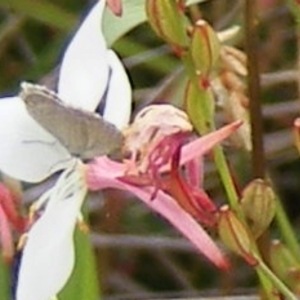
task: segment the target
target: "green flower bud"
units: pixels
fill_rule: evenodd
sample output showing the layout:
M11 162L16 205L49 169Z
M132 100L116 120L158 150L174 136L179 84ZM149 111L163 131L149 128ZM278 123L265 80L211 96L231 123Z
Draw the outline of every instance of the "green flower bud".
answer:
M181 1L169 0L146 0L146 11L148 18L149 22L156 34L170 44L179 52L183 50L187 47L188 43L188 37L186 27L186 19L182 10L180 7L182 5Z
M207 22L203 20L198 20L193 29L191 39L190 52L192 59L194 63L197 74L202 77L207 78L216 66L219 58L220 50L220 43L218 39L217 35L211 26Z
M276 196L271 186L265 181L261 179L256 179L251 182L243 191L243 196L241 200L241 206L243 210L249 224L251 230L254 237L257 238L267 229L273 219L275 214L276 208L275 198Z
M226 205L225 205L220 208L219 214L218 229L219 235L221 239L231 250L240 255L245 259L248 264L253 266L257 265L258 261L256 257L254 241L250 233L244 225L238 218L234 212Z
M192 82L188 82L185 93L185 105L186 111L192 123L199 133L204 134L209 132L212 124L209 124L209 120L213 120L214 108L214 97L212 92L210 88L208 89L202 87L202 85L196 86Z

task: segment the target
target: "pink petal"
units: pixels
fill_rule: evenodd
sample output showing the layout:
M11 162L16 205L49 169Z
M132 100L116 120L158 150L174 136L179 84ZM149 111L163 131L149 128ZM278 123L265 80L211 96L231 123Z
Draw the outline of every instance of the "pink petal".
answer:
M113 13L117 16L121 16L123 11L122 2L122 0L106 0L107 4L107 5Z
M170 179L166 183L165 189L171 196L175 198L177 203L187 212L192 215L195 219L199 221L203 224L210 226L214 225L216 221L216 207L205 192L197 187L199 185L193 186L186 182L185 178L181 173L178 165L177 160L172 165L170 175ZM174 156L173 159L174 162Z
M174 199L163 192L159 191L155 199L151 200L151 196L153 195L153 188L145 187L139 187L125 183L117 179L120 175L125 175L122 172L123 168L121 164L110 161L106 157L99 158L88 166L87 175L87 183L89 187L94 190L109 188L115 188L130 192L134 194L152 209L157 212L165 218L196 246L197 249L201 252L217 266L224 269L228 268L228 263L224 256L207 233L203 229L195 220L178 205Z
M26 223L25 218L22 217L17 210L16 199L8 189L7 187L0 183L0 205L11 225L17 230L21 232L25 231L25 227Z
M8 220L4 211L0 203L0 244L2 248L2 254L5 260L10 260L13 256L14 250L12 237L11 228L10 228Z
M110 160L106 157L100 157L88 166L87 177L87 183L90 188L95 190L107 188L116 188L128 191L134 194L155 211L159 213L178 229L181 233L191 241L196 247L200 251L217 266L224 269L228 268L228 262L209 236L190 214L180 207L178 203L170 196L160 191L157 194L155 199L152 199L153 193L153 187L142 187L123 182L118 178L126 176L126 168L125 164L115 162ZM197 157L202 156L210 150L217 144L237 130L242 123L238 121L229 125L225 126L218 130L204 136L184 146L182 149L180 164L183 165ZM168 171L166 166L162 171Z
M203 168L203 158L201 157L199 158L198 158L188 161L186 165L187 179L189 184L193 186L202 186L203 184L203 173L204 175Z
M216 145L222 141L227 138L232 134L242 125L242 121L237 121L204 136L199 138L192 142L182 147L181 158L180 164L183 165L189 161L196 157L202 156L208 152Z

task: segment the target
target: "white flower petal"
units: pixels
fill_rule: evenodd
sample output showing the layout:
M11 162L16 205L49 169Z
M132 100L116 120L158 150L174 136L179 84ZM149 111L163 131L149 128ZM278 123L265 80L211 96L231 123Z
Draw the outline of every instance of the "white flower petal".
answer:
M105 108L103 117L108 121L112 123L120 129L124 128L128 123L130 118L131 110L131 102L132 98L131 87L128 77L122 64L120 60L115 53L110 49L107 54L107 55L111 70L111 75L107 95Z
M74 252L73 237L76 221L78 215L87 191L84 181L83 175L80 171L67 169L61 176L55 186L51 191L49 201L45 211L39 220L33 225L28 234L28 238L24 249L20 267L17 289L17 300L48 300L55 296L63 287L71 274L74 264Z
M109 67L106 58L107 47L103 36L101 26L102 16L105 4L105 0L100 0L94 7L86 18L81 26L73 38L64 55L61 67L58 88L58 93L64 102L76 107L91 111L94 111L98 105L106 89L109 71Z
M68 167L70 165L74 165L74 161L66 149L50 134L31 118L27 111L23 102L19 97L8 98L0 99L0 121L1 119L0 134L1 145L0 150L0 170L17 179L29 182L39 182L58 170Z

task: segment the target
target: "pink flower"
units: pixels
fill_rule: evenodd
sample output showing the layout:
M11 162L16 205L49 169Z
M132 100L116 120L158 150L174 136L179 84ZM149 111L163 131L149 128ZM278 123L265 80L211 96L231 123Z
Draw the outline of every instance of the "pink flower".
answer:
M15 230L21 233L25 231L27 226L27 222L25 218L20 215L17 209L20 204L17 197L12 194L4 185L0 183L0 243L2 247L2 254L4 259L9 262L12 258L14 253L14 243L13 238L12 231Z
M200 158L209 151L218 143L233 133L241 124L240 122L235 122L220 129L214 132L183 145L182 142L186 133L179 131L158 139L154 144L150 151L145 151L146 162L137 158L140 155L134 155L134 161L121 163L113 161L106 157L99 157L87 166L87 181L88 187L92 190L97 190L107 188L115 188L131 192L151 208L165 218L196 246L196 248L200 251L217 266L224 269L228 268L228 263L226 259L210 237L200 225L197 221L198 220L206 224L213 225L214 221L214 213L216 209L214 205L206 194L203 189L197 187L180 173L180 166L186 166L196 158Z

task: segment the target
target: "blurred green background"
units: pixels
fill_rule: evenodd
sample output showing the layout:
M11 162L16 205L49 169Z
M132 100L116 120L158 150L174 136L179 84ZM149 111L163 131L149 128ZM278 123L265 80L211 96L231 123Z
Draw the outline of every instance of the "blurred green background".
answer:
M129 195L125 195L117 191L108 191L102 194L92 194L88 207L91 224L91 236L96 256L97 274L100 288L105 299L139 299L144 297L185 296L208 294L251 292L256 283L253 271L236 257L231 257L234 271L224 274L198 255L189 243L181 238L170 226ZM292 122L300 110L298 96L296 64L297 59L295 25L284 1L261 1L257 18L260 34L259 55L264 107L265 129L265 145L270 173L275 182L295 226L295 231L299 231L300 218L299 200L300 196L299 174L300 166L297 153L294 146L291 131ZM18 92L20 82L24 80L38 82L46 76L55 77L55 68L59 65L60 57L77 26L94 1L80 0L0 0L0 92L2 96L12 95ZM181 107L183 99L184 76L180 62L154 33L146 22L132 30L113 44L113 48L117 51L124 61L131 79L134 91L133 111L135 112L145 105L156 102L169 102ZM232 43L242 50L244 45L243 24L243 0L208 0L190 8L187 14L193 18L202 17L212 23L217 31L232 25L241 25L241 32ZM228 156L238 175L238 183L241 187L251 178L248 170L249 157L241 152L229 150ZM207 160L205 185L213 199L218 203L225 203L224 194L212 163ZM37 187L25 186L24 195L27 204L45 189L44 184ZM6 285L0 264L0 290L4 290ZM271 233L275 238L277 234L275 229Z

